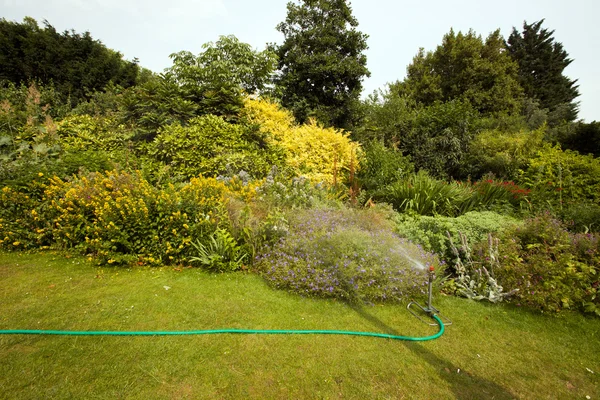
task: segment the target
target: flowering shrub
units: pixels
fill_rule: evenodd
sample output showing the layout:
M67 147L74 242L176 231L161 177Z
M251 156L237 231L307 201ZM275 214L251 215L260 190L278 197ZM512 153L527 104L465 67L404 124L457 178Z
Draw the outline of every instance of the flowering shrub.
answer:
M496 268L496 275L501 284L507 289L519 289L514 298L519 304L543 311L559 311L565 308L585 310L600 315L600 296L598 296L598 288L600 284L600 248L598 235L588 234L573 234L568 232L561 223L546 213L526 221L523 225L506 231L501 235L498 249L500 257L499 261L501 268ZM476 261L485 262L488 255L484 248L480 248L472 254Z
M400 301L410 296L425 293L427 281L427 268L432 265L439 274L441 267L436 257L423 251L420 247L400 238L393 233L388 221L374 211L336 210L320 210L312 209L290 215L290 231L287 236L257 258L257 267L262 274L273 286L308 296L329 297L352 301Z
M278 172L274 166L267 177L257 189L258 197L263 201L271 204L275 204L279 207L288 208L303 208L312 207L318 204L327 203L330 197L329 192L325 186L320 183L314 183L303 177L297 177L289 178Z
M70 182L54 177L44 186L44 198L33 200L10 188L4 188L0 193L0 202L4 206L0 216L0 245L6 248L25 248L45 246L54 246L73 249L97 257L101 263L126 263L134 261L151 264L184 262L190 254L192 241L210 235L217 227L229 225L226 207L231 198L239 198L248 201L255 196L255 185L241 185L235 178L230 185L212 178L194 177L180 189L171 185L161 189L153 187L138 173L131 174L114 171L77 177Z
M35 197L28 193L20 192L10 187L3 187L0 191L0 247L12 250L17 250L28 249L41 246L47 243L45 231L46 223L43 218L40 218L41 208L39 203ZM40 182L32 182L32 187L36 183L35 188L39 190Z

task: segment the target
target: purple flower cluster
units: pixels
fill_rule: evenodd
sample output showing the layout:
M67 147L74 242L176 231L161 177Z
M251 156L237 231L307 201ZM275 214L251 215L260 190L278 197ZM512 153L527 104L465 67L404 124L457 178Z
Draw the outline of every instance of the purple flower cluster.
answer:
M356 301L376 302L385 301L401 301L410 296L425 293L427 281L426 272L431 264L436 268L440 265L433 253L427 253L419 246L413 244L395 235L389 226L369 222L363 211L347 210L309 210L297 214L290 222L290 233L284 239L273 246L270 251L257 257L257 263L263 275L273 286L308 296L328 297Z

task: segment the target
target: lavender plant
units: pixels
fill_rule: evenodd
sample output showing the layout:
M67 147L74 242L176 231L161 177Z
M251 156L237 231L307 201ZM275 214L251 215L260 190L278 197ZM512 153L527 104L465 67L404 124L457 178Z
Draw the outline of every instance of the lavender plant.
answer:
M420 247L396 235L386 219L372 210L323 210L313 209L299 212L290 216L290 231L288 235L257 258L256 265L266 280L276 287L307 296L336 298L352 302L398 302L413 296L425 293L427 281L426 271L431 264L439 271L440 265L433 253L427 253Z

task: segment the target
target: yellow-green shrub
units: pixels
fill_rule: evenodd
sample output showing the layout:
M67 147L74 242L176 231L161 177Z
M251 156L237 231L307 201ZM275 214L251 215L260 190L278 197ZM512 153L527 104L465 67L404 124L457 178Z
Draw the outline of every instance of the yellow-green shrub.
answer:
M187 178L200 174L209 175L225 175L231 170L235 173L244 170L254 177L265 177L272 165L281 164L281 150L273 143L267 143L258 133L255 126L249 126L228 123L221 116L207 115L201 117L190 120L186 126L175 124L163 128L152 143L148 146L149 154L158 160L169 165L173 172Z
M130 134L127 133L124 126L119 126L115 118L107 117L93 117L89 115L73 115L65 118L58 123L57 133L60 138L60 144L63 149L67 151L96 150L100 150L111 151L126 148Z
M43 246L47 244L46 234L47 230L45 219L40 216L42 208L39 202L28 193L19 191L10 187L3 187L0 191L0 247L12 250L20 250ZM40 185L37 181L33 183Z
M540 149L535 156L529 160L529 165L527 169L521 172L520 182L532 189L530 196L533 201L558 203L571 201L591 201L597 204L600 203L600 159L595 158L591 155L582 155L570 150L562 151L559 146Z
M336 180L341 183L348 178L348 173L351 169L358 170L360 154L360 145L350 140L347 133L337 129L321 127L314 121L299 126L294 124L294 120L291 114L276 104L263 100L257 100L248 98L245 102L245 116L250 122L259 124L262 132L266 134L268 139L278 144L286 150L286 162L296 175L302 175L313 181L332 183Z
M171 185L161 189L153 187L138 173L113 172L93 173L66 181L54 177L45 185L43 198L34 200L10 188L4 188L0 193L0 203L3 207L0 217L0 245L5 248L28 248L49 245L61 248L71 248L98 258L100 262L121 263L136 261L151 264L182 262L191 254L191 241L211 234L218 226L229 225L227 205L231 198L239 198L248 201L256 196L256 184L243 184L234 179L227 184L214 178L196 177L179 189Z
M465 175L478 176L491 172L498 177L512 179L516 179L519 170L527 167L530 159L536 155L537 151L541 150L544 146L543 139L546 129L545 126L533 131L522 131L509 133L498 130L487 130L480 133L474 138L469 147L468 157L468 161L465 165Z

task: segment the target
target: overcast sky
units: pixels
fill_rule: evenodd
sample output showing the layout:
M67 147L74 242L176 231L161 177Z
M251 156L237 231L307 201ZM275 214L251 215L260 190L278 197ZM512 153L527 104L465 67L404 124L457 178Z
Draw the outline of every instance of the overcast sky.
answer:
M524 20L532 22L545 18L544 27L555 30L554 39L562 43L574 62L565 70L567 75L578 80L581 96L579 117L589 122L600 119L600 23L600 0L510 0L498 1L476 0L440 0L418 1L384 0L355 0L350 3L359 24L359 30L369 35L367 55L371 77L364 81L365 94L384 87L386 83L404 78L407 66L420 47L433 51L450 28L466 32L471 28L484 37L499 27L506 38L514 27L521 28ZM203 43L217 40L219 36L232 34L261 51L267 42L282 43L283 37L275 28L286 16L286 0L1 0L0 17L21 22L24 16L31 16L40 22L45 19L59 31L73 29L77 32L89 31L93 38L122 53L128 59L138 58L142 66L158 72L171 65L169 54L182 50L198 53Z

